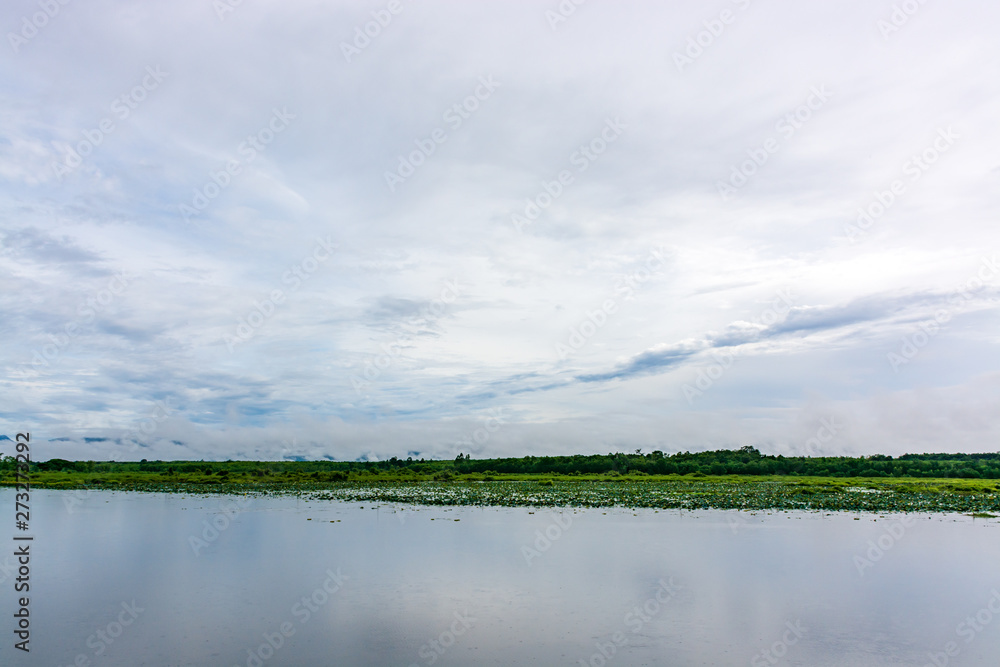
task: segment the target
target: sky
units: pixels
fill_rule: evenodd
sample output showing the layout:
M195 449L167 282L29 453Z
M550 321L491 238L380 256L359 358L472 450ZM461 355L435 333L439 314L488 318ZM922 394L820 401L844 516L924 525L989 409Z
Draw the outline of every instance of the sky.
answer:
M772 455L852 455L1000 451L1000 186L999 6L990 2L722 0L711 2L445 1L181 0L169 2L11 0L0 6L0 392L0 433L31 432L34 459L326 459L445 458L706 450L753 445Z

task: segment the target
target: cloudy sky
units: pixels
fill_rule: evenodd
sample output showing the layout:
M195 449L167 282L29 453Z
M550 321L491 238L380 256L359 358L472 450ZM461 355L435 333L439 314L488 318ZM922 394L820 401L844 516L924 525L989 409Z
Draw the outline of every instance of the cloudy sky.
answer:
M11 0L0 7L0 325L3 367L0 433L32 432L35 458L159 459L432 457L701 450L754 444L768 453L853 454L997 450L1000 431L1000 152L999 8L991 2L896 4L890 1L528 2L185 0L170 2Z

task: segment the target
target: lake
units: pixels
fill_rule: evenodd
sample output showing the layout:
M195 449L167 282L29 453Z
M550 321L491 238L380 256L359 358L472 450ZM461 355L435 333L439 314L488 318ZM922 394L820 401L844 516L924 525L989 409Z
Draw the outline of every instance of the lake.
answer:
M0 651L3 665L221 665L225 666L328 665L751 665L996 665L1000 642L1000 521L956 515L863 515L842 513L520 508L415 507L307 500L291 496L251 497L33 490L31 495L30 654L14 650L13 489L1 489L0 496L11 517L0 562L0 609L8 620Z

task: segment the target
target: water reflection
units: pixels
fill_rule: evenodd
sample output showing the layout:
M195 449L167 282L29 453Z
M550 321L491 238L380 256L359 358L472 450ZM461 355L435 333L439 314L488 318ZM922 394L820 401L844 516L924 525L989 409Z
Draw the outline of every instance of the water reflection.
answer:
M1000 652L1000 568L996 568L1000 522L957 516L880 517L816 513L766 513L478 508L407 508L269 498L202 497L94 492L67 508L65 492L35 490L32 495L35 540L32 564L32 653L12 656L10 633L2 648L4 664L25 665L441 665L849 665L928 664L994 665ZM0 560L2 610L13 610L13 585ZM4 507L13 507L13 491L3 489Z

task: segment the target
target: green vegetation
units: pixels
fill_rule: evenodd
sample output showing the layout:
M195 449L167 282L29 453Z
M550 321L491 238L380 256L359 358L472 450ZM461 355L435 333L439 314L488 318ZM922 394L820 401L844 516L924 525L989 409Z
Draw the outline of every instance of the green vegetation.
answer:
M612 474L683 475L688 474L770 476L1000 479L1000 453L966 454L909 454L898 457L879 455L864 457L791 457L763 455L754 447L746 446L741 449L667 455L657 451L584 456L558 456L491 459L473 459L460 453L453 461L396 458L375 462L301 461L228 461L224 462L166 461L117 462L69 461L58 459L31 464L31 473L60 471L102 475L114 475L211 476L255 478L326 476L340 472L344 477L368 474L417 479L439 476L439 480L476 473L494 477L513 475L592 475ZM14 468L13 458L0 458L0 475Z
M958 512L982 515L988 510L1000 510L1000 487L995 483L976 481L922 480L918 483L906 485L893 480L824 478L813 478L805 481L774 477L723 476L670 476L656 477L628 475L602 478L562 478L539 480L505 480L490 482L460 481L449 483L347 483L330 489L307 492L308 497L319 499L445 505L548 506L763 510L782 509L873 512Z
M474 460L462 454L452 461L400 460L395 458L380 462L291 461L230 461L222 462L168 461L108 462L52 460L30 464L31 486L58 489L109 489L178 492L301 494L316 498L449 505L559 506L751 509L802 509L882 512L901 511L959 512L981 516L1000 511L1000 454L941 454L862 457L796 457L764 456L750 446L739 450L665 455L660 453ZM14 485L14 458L0 458L0 485Z

